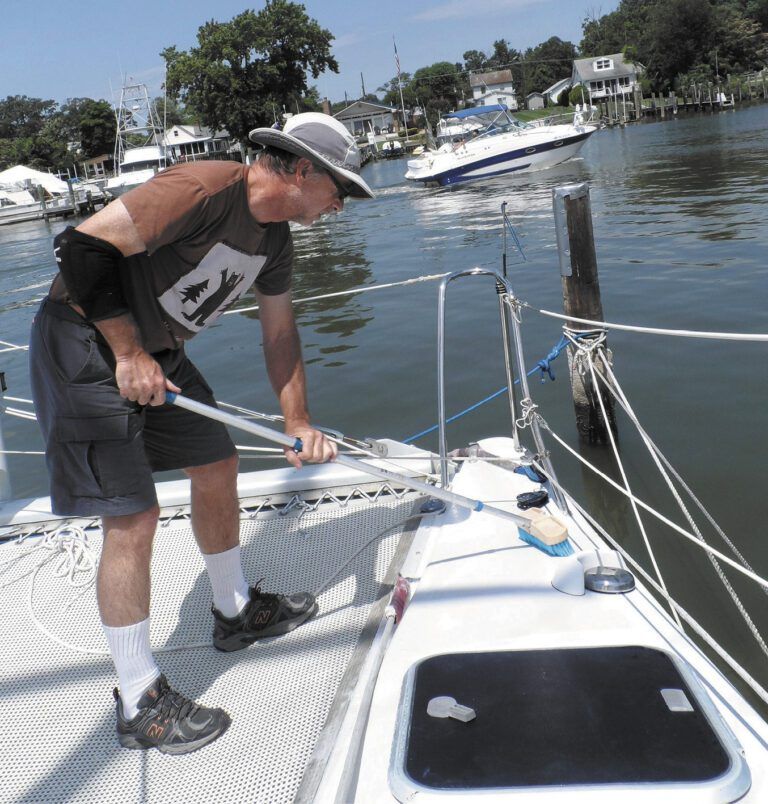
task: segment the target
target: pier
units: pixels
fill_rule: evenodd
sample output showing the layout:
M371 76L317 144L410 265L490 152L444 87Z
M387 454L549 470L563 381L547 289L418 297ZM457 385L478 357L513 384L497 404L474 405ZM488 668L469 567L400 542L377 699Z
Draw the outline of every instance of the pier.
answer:
M108 198L104 195L94 196L91 190L70 188L69 195L45 198L45 193L42 187L32 188L33 195L37 195L38 201L30 204L9 205L0 207L0 226L34 220L46 220L54 218L64 218L76 215L84 215L93 213L97 207L106 205Z
M709 82L694 82L684 87L678 92L671 91L666 95L660 92L643 95L639 89L630 94L615 96L601 101L593 101L600 111L600 117L607 126L620 125L654 117L664 119L669 115L677 115L680 111L689 112L715 111L735 107L737 103L757 101L765 101L768 97L768 88L765 73L755 73L738 80L732 80L729 75L724 82L717 84Z

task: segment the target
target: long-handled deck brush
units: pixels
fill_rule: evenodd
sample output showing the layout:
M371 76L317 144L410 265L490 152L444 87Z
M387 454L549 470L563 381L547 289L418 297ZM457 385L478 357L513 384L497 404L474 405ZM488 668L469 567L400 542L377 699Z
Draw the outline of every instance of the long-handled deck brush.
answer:
M530 512L517 514L497 508L448 490L430 485L414 478L396 473L377 465L340 453L336 459L336 463L389 481L469 510L487 513L513 522L521 532L527 534L524 541L553 556L568 556L574 551L567 541L567 528L551 515L529 516ZM175 393L166 390L166 402L175 405L300 452L302 448L301 440L256 423L225 412Z

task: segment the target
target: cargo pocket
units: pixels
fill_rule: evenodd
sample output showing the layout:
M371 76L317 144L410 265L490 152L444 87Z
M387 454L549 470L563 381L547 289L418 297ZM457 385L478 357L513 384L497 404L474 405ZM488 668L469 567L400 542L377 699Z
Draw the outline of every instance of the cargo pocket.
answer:
M144 450L141 432L141 415L125 412L106 416L84 418L60 417L56 420L54 437L59 446L56 476L53 483L62 483L72 496L108 498L128 496L135 492L150 470Z

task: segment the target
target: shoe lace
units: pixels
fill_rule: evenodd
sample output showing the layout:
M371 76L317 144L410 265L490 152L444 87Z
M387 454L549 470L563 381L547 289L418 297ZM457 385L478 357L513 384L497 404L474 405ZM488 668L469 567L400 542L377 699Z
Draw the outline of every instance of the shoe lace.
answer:
M256 597L266 602L277 601L284 596L273 593L265 592L261 590L261 583L266 579L262 576L255 584L252 589L252 598Z
M174 690L169 686L164 686L160 691L155 706L164 718L174 718L183 719L194 715L200 708L196 703L182 694Z

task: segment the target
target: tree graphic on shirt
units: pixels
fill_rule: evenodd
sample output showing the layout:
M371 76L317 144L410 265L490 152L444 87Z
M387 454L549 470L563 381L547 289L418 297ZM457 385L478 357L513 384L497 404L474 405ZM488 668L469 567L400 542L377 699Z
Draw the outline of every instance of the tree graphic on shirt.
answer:
M183 313L184 318L202 328L205 324L207 319L223 304L237 285L242 282L245 274L229 273L228 269L225 269L220 272L221 278L219 287L200 304L191 314Z
M190 285L183 289L181 299L182 303L185 303L189 301L193 302L197 302L203 291L207 289L209 283L209 279L205 279L205 281Z

